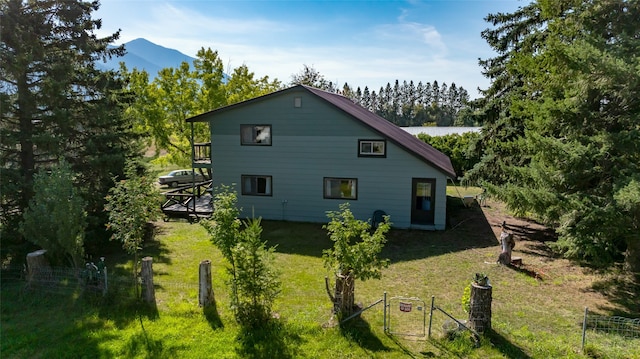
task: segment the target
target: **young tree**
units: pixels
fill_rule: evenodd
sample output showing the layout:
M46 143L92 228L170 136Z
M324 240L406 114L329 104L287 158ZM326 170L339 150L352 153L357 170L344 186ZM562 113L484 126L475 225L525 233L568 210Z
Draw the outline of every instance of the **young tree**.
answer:
M0 111L1 115L0 134L2 149L0 156L0 191L2 198L0 218L3 231L13 229L34 193L33 176L39 169L54 166L62 156L70 164L76 176L76 183L87 204L89 229L103 228L102 215L103 201L109 187L112 174L122 173L126 158L134 155L133 139L123 115L123 84L115 72L102 72L96 68L96 61L123 54L124 48L107 46L119 37L119 32L100 39L93 32L101 27L101 20L91 19L91 14L98 9L98 2L50 0L42 1L4 0L0 4Z
M244 221L244 229L241 233L240 240L233 249L233 255L236 266L236 275L235 290L237 297L235 303L238 321L245 326L252 328L258 327L271 319L273 303L280 289L280 283L278 279L278 274L275 269L273 254L275 247L266 248L266 242L261 240L262 227L260 218Z
M47 250L47 255L52 262L59 264L67 264L77 269L81 266L84 254L84 237L87 224L86 219L85 202L74 184L74 175L68 163L62 159L59 165L52 168L50 172L42 170L34 175L34 195L31 199L20 224L20 231L26 240Z
M241 325L253 328L262 325L271 318L271 308L280 286L278 275L273 266L273 255L274 247L266 249L266 242L261 240L261 219L252 219L244 222L244 230L241 230L242 224L238 217L240 211L237 207L237 194L227 186L222 186L217 189L214 199L214 206L215 210L210 220L203 220L199 223L209 232L211 242L217 247L230 265L228 269L231 279L228 284L231 288L231 306L234 311L236 319Z
M108 222L107 227L112 233L112 240L120 241L124 250L133 257L133 276L135 277L138 271L138 253L147 234L149 223L159 216L154 180L146 171L145 167L138 167L132 162L127 164L124 178L114 178L115 185L111 189L106 199L105 209L108 213Z
M355 218L349 207L349 203L345 202L339 206L339 211L330 211L326 214L331 221L323 227L328 230L330 238L334 243L333 248L322 251L325 267L333 272L336 278L336 284L333 296L329 289L329 284L327 279L327 291L334 304L334 313L343 318L353 313L354 308L355 279L365 280L372 279L379 279L381 275L381 269L388 266L389 261L378 257L383 248L386 241L385 235L389 231L391 224L388 216L384 216L384 221L379 224L372 233L370 223Z

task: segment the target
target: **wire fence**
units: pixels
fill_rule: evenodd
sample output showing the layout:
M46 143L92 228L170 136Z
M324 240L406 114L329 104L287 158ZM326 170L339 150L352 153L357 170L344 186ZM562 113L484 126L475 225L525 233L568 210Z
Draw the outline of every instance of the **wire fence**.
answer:
M601 341L601 337L597 334L604 334L613 335L622 339L622 343L624 344L626 339L640 339L640 318L635 319L618 316L604 316L589 312L589 308L585 308L582 330L582 349L583 353L587 344L587 333L591 333L588 335L596 341Z

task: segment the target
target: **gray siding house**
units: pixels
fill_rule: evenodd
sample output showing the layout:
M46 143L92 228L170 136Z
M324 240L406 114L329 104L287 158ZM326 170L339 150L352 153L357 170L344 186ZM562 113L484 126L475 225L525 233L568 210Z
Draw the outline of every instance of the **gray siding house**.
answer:
M215 110L190 118L186 122L208 122L211 130L211 164L214 186L225 184L233 187L238 192L238 203L246 217L253 216L271 220L314 222L328 222L326 211L338 210L339 203L348 202L355 217L364 220L372 218L374 211L381 210L390 215L394 228L444 229L446 224L446 186L448 177L455 178L455 172L448 157L395 125L340 95L301 85L297 85L283 90Z

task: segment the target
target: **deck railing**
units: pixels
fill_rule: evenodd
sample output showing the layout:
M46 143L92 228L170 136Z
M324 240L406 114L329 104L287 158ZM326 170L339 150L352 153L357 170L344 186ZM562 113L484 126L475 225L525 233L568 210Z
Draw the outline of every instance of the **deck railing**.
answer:
M174 218L185 218L191 220L198 219L204 217L208 217L212 214L213 208L210 203L211 197L210 191L212 184L212 180L197 183L190 185L177 188L163 193L166 198L165 202L161 205L161 209L165 215L165 219Z
M193 147L194 149L193 154L193 162L203 164L211 164L211 141L206 143L194 143Z

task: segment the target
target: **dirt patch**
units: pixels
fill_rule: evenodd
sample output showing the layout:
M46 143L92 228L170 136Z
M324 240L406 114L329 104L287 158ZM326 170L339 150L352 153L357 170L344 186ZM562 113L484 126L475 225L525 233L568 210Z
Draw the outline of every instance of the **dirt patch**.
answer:
M640 316L640 309L634 301L640 298L640 282L637 277L621 271L615 267L604 270L598 270L580 265L576 263L560 257L548 245L558 239L554 230L532 220L517 217L510 215L504 204L496 201L488 200L485 205L479 207L486 223L491 229L498 245L501 231L504 223L507 230L514 235L516 241L513 256L522 258L522 265L512 266L513 270L521 272L530 276L544 286L549 286L548 290L559 290L568 301L575 301L578 297L581 303L592 311L600 312L607 315L619 315L636 318ZM496 247L496 259L499 253L500 248Z

